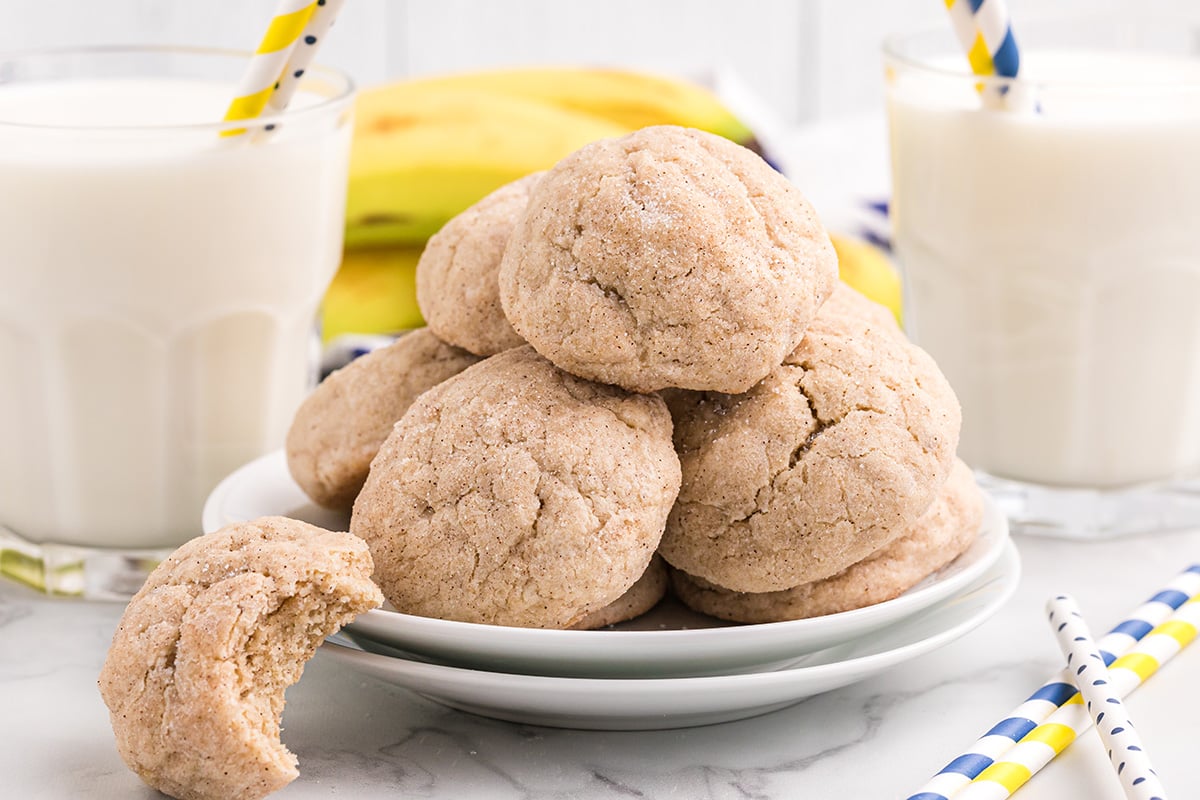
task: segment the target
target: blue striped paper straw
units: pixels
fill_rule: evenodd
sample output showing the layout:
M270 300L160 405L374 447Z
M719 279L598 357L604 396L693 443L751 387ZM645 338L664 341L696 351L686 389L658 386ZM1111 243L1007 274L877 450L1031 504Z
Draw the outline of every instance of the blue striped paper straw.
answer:
M1004 0L944 0L955 28L956 33L970 64L973 73L980 76L1018 77L1020 58L1007 7Z
M973 73L981 77L1017 78L1020 69L1020 55L1005 0L944 0L956 34ZM1011 111L1028 104L1024 99L1008 94L1013 85L988 86L981 81L977 86L986 107L1003 108Z
M1076 696L1028 734L999 760L987 768L955 795L957 800L1005 800L1077 738L1092 726L1092 720L1081 698ZM1167 620L1149 633L1129 652L1117 659L1108 669L1118 697L1125 698L1167 662L1195 639L1200 628L1200 598L1192 598Z
M988 768L1059 709L1078 695L1070 673L1063 670L1030 695L1028 699L984 734L961 755L952 760L907 800L947 800ZM1114 627L1098 644L1105 665L1110 665L1190 600L1200 594L1200 563L1187 568Z

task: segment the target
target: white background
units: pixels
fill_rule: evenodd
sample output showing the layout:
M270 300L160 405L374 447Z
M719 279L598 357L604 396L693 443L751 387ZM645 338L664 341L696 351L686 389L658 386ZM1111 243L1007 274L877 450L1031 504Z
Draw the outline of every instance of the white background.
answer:
M729 67L785 123L809 122L869 112L881 104L879 43L886 34L944 21L944 0L471 0L349 0L336 30L322 51L322 60L350 71L362 85L390 78L508 63L573 62L638 65L685 73ZM275 0L0 0L0 52L64 45L130 43L183 44L252 48L275 6ZM1145 15L1176 14L1200 21L1200 3L1195 0L1009 0L1015 17L1046 12L1084 15L1114 12Z

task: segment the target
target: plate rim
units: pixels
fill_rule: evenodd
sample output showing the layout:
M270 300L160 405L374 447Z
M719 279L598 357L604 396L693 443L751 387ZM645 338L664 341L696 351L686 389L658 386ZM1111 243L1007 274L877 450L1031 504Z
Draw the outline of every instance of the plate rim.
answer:
M998 594L968 617L930 636L879 652L817 664L799 664L765 672L750 672L716 675L630 678L596 678L504 672L417 661L371 653L327 639L320 649L337 658L351 658L376 662L400 662L411 672L454 676L461 680L500 679L512 684L526 684L530 687L559 691L592 689L601 686L647 691L673 690L683 692L717 688L732 681L750 685L784 683L806 676L822 675L851 667L883 669L937 649L978 627L995 615L1011 598L1019 585L1022 569L1018 548L1009 538L1002 549L1001 558L992 566L998 573L993 577L981 576L971 585L936 606L945 606L997 581L1002 582ZM854 644L854 639L824 649L844 648ZM428 690L409 689L422 695Z
M569 630L510 627L418 616L387 609L373 609L359 616L345 627L353 635L444 663L486 670L504 670L544 675L567 675L588 679L654 674L657 678L715 676L778 664L899 623L959 593L1000 560L1011 535L1007 519L993 498L984 492L983 535L992 538L971 563L945 578L915 588L895 598L861 608L805 619L749 624L724 623L715 626L633 630ZM289 473L284 449L276 449L240 466L221 480L207 498L201 519L206 533L253 512L256 493L282 507L261 509L266 513L294 514L304 519L303 507L312 504ZM962 555L933 574L950 570ZM966 551L981 546L977 539ZM229 506L242 513L228 515Z
M598 641L601 634L608 645L624 643L645 646L662 638L662 646L677 646L679 638L688 640L764 638L771 634L788 634L807 627L832 627L836 624L870 624L859 620L883 616L893 622L949 598L983 574L1003 556L1005 543L1012 540L1006 516L985 492L985 524L992 524L996 539L981 556L967 568L944 580L885 601L856 609L808 618L761 623L731 624L707 628L656 630L584 630L525 628L424 617L381 608L366 612L347 625L362 635L370 635L356 627L363 620L387 619L390 625L404 624L439 630L444 628L447 636L453 631L455 638L503 632L509 639L562 640L562 646L576 646L585 641ZM940 569L952 566L953 560ZM376 635L369 637L381 642Z

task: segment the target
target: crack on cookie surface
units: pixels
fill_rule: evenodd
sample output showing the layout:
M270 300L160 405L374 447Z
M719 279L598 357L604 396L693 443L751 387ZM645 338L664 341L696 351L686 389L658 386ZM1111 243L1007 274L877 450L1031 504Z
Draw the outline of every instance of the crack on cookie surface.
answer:
M979 535L983 516L982 496L968 467L958 460L934 502L896 539L831 577L782 590L762 593L735 592L681 571L673 571L671 578L677 594L686 605L696 611L736 622L759 623L805 618L846 611L891 599L906 591L962 554Z
M789 187L774 198L780 207L771 209L760 182L748 181L745 170L759 167L782 186L785 181L760 162L741 164L727 152L698 144L697 135L662 127L591 145L560 163L543 179L531 204L538 206L516 230L501 270L502 296L515 328L552 361L579 374L636 391L651 391L670 386L744 392L793 346L835 277L836 263L819 223L799 193Z
M684 482L660 549L672 565L726 587L751 592L771 591L825 577L883 545L927 506L949 467L956 442L959 416L952 392L931 362L896 332L878 327L868 318L843 312L848 300L842 296L829 314L820 313L784 365L744 396L681 394L671 397Z

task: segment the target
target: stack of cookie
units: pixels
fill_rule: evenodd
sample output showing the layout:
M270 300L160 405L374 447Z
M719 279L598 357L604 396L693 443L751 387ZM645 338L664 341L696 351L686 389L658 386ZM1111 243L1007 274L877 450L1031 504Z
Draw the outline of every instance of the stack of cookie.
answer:
M796 188L751 152L716 136L676 127L657 127L589 145L545 172L500 189L455 219L430 241L418 269L418 298L429 325L331 375L300 409L287 441L288 464L299 485L322 506L352 508L350 531L368 541L382 592L398 611L447 619L528 627L596 627L634 616L651 607L666 589L665 560L678 596L698 611L745 622L800 618L858 607L896 596L961 553L979 530L983 502L968 470L954 459L961 416L953 393L931 359L908 341L887 312L838 282L836 256L815 213Z

